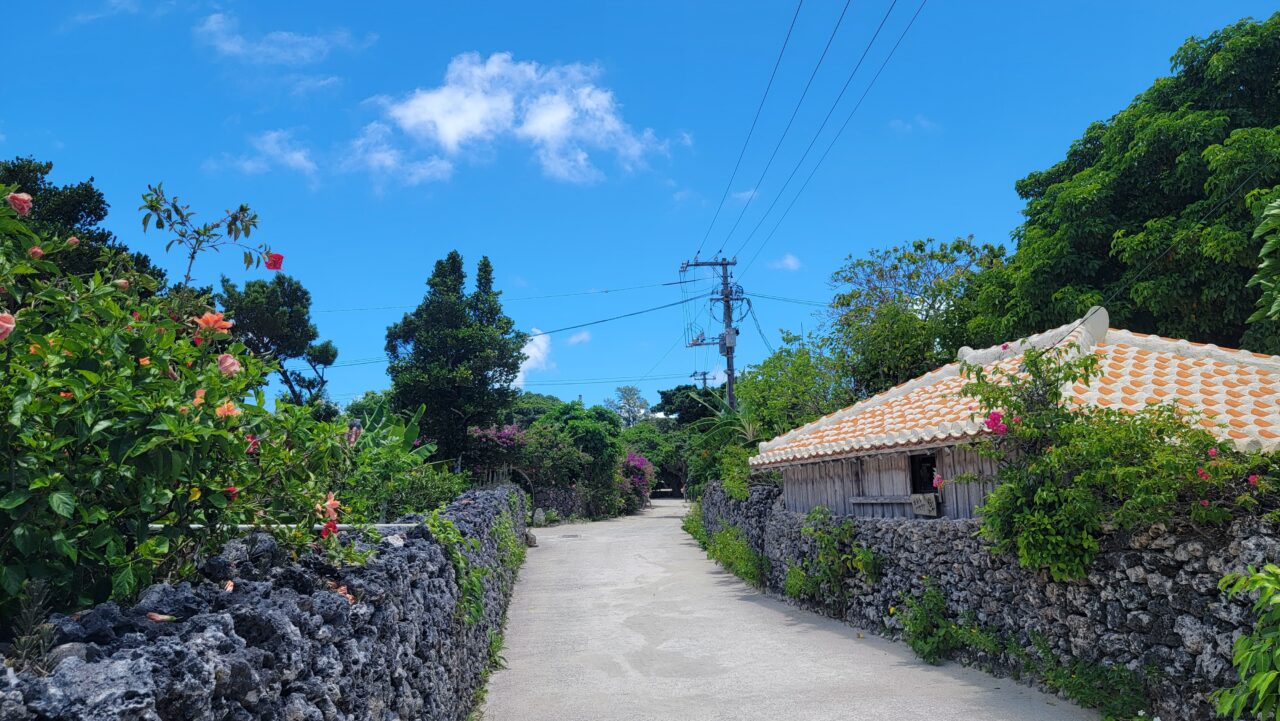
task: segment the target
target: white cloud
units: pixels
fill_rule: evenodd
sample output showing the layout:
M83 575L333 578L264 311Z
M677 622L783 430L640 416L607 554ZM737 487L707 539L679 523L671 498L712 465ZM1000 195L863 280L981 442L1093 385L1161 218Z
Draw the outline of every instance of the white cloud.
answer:
M940 125L921 114L916 114L914 118L905 120L896 118L889 122L890 129L898 133L907 134L917 131L924 132L929 132L939 129Z
M510 53L496 53L485 59L475 52L456 55L447 68L442 86L417 90L398 100L385 100L387 116L407 135L440 148L448 156L508 136L532 144L545 175L574 183L598 181L603 175L591 160L594 152L612 153L626 171L642 166L647 153L666 151L650 129L637 132L626 123L612 91L595 85L600 68L580 64L544 65L529 61L515 61Z
M795 254L788 253L783 256L769 263L769 267L775 269L789 271L797 271L802 267L802 263Z
M681 131L676 138L679 144L685 147L692 147L694 144L694 138L692 134L686 131Z
M569 345L575 345L588 342L593 338L590 331L583 330L570 336L567 341Z
M208 16L192 30L198 41L210 46L221 56L254 63L297 66L320 62L334 49L360 49L371 44L377 39L372 34L361 41L354 40L348 31L341 29L330 33L310 35L288 31L272 31L255 39L239 33L236 18L224 13L215 13Z
M680 189L673 193L672 198L678 203L682 203L694 200L700 197L696 192L690 189Z
M523 349L526 358L521 364L519 371L513 385L518 388L522 388L529 372L535 370L546 370L554 367L551 357L551 339L549 335L536 335L529 339ZM536 334L540 332L536 327L531 330Z
M393 180L409 185L416 185L424 182L446 180L452 175L453 166L451 162L437 156L416 160L407 158L402 150L392 143L392 129L383 123L375 122L365 126L360 135L350 143L342 169L367 171L382 180Z
M733 192L730 196L736 200L745 202L754 198L758 192L753 188L748 190Z
M249 144L255 150L252 154L236 156L225 154L218 158L206 161L205 168L209 170L216 170L226 167L232 167L246 174L260 174L277 167L281 167L299 172L314 180L319 167L312 157L310 151L296 142L290 130L278 129L263 132L249 137Z
M105 0L97 9L77 14L70 18L70 23L74 25L90 23L98 20L123 14L136 14L141 10L137 0Z
M339 76L327 75L303 75L289 78L290 94L296 96L303 96L311 93L338 87L342 84L342 80Z

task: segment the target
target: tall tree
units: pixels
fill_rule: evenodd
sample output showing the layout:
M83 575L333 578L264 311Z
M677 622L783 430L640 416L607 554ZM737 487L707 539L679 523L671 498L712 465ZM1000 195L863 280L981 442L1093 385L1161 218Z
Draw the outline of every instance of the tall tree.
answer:
M655 413L660 413L669 418L673 418L680 427L686 427L704 418L716 415L715 408L720 396L715 388L701 388L692 384L682 384L673 388L659 391L660 401L650 409Z
M973 289L981 271L1001 268L1003 249L975 243L971 237L945 242L921 240L883 250L874 250L867 258L849 258L830 280L836 292L829 310L830 325L824 343L844 391L831 392L846 401L883 391L953 360L957 348L985 341L974 336L968 324L974 313Z
M650 405L638 387L631 385L616 388L615 395L604 401L605 407L617 414L622 420L624 427L631 427L648 415Z
M740 404L760 425L763 434L772 437L857 401L851 387L842 383L831 358L824 354L818 345L794 334L784 333L783 345L759 364L749 367L738 380L737 393Z
M283 274L276 274L271 281L257 280L247 281L242 291L224 276L221 281L222 288L216 299L234 322L236 335L255 354L276 359L280 363L278 373L293 403L299 405L318 403L323 400L326 383L325 370L337 360L338 350L331 341L315 342L319 334L310 316L311 295L297 279ZM309 366L310 372L286 367L286 362L300 359Z
M422 420L425 432L439 445L439 453L460 463L468 444L468 426L486 427L498 422L517 396L512 386L524 357L522 350L528 335L515 329L514 322L501 311L500 292L493 288L493 268L487 256L478 263L475 290L467 294L462 256L455 250L436 263L421 305L388 328L386 350L391 361L388 370L392 383L392 399L396 409L427 408Z
M27 222L34 231L43 236L64 239L75 235L81 243L59 254L59 265L68 275L89 275L100 267L102 253L106 251L114 260L133 270L149 275L163 288L166 273L153 264L147 255L130 251L112 232L100 226L108 214L109 206L102 192L94 185L94 178L66 185L56 185L48 179L54 167L52 162L43 162L30 157L16 157L12 160L0 161L0 184L16 184L20 191L32 195L33 207Z
M1077 319L1091 306L1105 301L1114 324L1136 330L1271 353L1280 352L1276 320L1247 324L1261 291L1247 284L1256 267L1262 240L1251 236L1267 201L1276 197L1280 180L1280 13L1262 22L1244 20L1202 38L1188 39L1172 57L1172 76L1161 78L1112 118L1092 124L1054 167L1030 174L1015 186L1026 202L1025 221L1015 234L1019 246L1007 268L984 284L981 315L974 319L982 335L1008 338L1035 332Z

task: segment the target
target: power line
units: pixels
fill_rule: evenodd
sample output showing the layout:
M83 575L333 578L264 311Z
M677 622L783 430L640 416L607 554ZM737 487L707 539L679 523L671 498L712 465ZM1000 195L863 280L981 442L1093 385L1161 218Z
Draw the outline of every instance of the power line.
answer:
M771 203L747 237L741 244L735 254L740 254L754 237L783 196L815 145L846 93L896 6L897 0L892 0L875 31L865 47L857 62L849 74L845 82L801 156L792 169Z
M654 376L628 377L581 379L570 380L566 379L535 381L525 381L523 386L558 386L588 384L619 383L636 382L647 380L665 380L688 377L684 373L679 373Z
M528 338L533 338L576 329L610 322L653 312L660 310L677 306L696 300L702 300L701 296L692 296L684 300L597 320L549 330L528 334ZM336 363L328 367L328 369L385 363L389 363L389 359L382 358L367 358L341 363Z
M740 273L739 278L749 270L764 248L776 233L778 229L807 187L839 139L893 57L926 5L929 0L923 0L855 105L822 154L816 162L803 183L779 218L776 224Z
M759 103L749 130L736 161L733 170L714 213L711 221L695 253L695 258L699 255L717 221L719 214L723 207L729 193L757 124L788 44L803 4L803 0L799 0L782 46L779 52L764 92Z
M797 304L824 307L828 307L829 303L825 302L784 297L754 292L746 294L752 297L769 299L772 300Z
M771 354L775 353L775 350L764 332L754 308L754 304L749 303L748 305L749 313L753 320L756 328L761 339Z
M755 195L755 190L763 180L777 155L796 117L840 27L852 0L846 0L839 17L815 66L790 117L761 174L752 190L752 194L748 197L732 227L715 255L719 256L728 240L732 236Z
M505 298L501 299L502 302L511 302L548 299L615 293L643 289L684 284L697 281L693 280L681 280L611 289L604 289L521 297ZM387 310L410 309L416 308L419 304L413 305L396 305L369 307L328 309L314 310L313 313L330 313Z

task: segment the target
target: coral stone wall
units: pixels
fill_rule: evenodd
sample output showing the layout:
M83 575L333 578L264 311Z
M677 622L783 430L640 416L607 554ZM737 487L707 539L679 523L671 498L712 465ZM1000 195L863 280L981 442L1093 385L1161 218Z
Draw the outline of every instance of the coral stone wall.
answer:
M991 553L989 544L978 536L979 521L854 519L857 540L874 551L883 563L880 582L853 581L844 620L884 635L897 636L901 631L900 616L889 613L890 606L902 607L902 596L922 593L926 576L939 586L955 619L971 614L978 624L1002 637L1026 644L1032 633L1043 636L1064 661L1072 658L1156 672L1149 677L1159 704L1151 711L1167 720L1216 718L1207 694L1237 681L1230 660L1234 637L1250 631L1253 621L1248 599L1228 600L1216 584L1225 573L1280 560L1280 534L1274 526L1254 519L1238 521L1211 534L1202 529L1155 527L1144 532L1109 536L1085 580L1055 583L1047 574L1018 567L1016 559ZM780 593L788 566L798 564L808 551L808 540L800 533L805 517L783 509L778 487L754 486L747 501L732 500L719 485L710 485L702 501L703 520L709 534L729 523L744 530L754 550L770 560L768 590ZM965 659L999 671L1010 668L1010 659L973 654Z
M134 719L327 721L337 719L465 719L489 661L490 636L500 631L516 571L504 565L494 525L508 513L515 533L523 541L526 511L524 493L509 487L464 493L444 512L475 547L466 551L473 563L486 568L483 618L468 624L459 611L459 590L453 567L424 524L383 537L376 546L377 553L366 565L334 568L314 557L293 563L270 535L256 534L233 542L204 566L205 582L150 586L131 609L108 603L72 617L55 617L54 672L44 677L9 672L0 678L0 720L105 720ZM174 622L148 620L148 612L175 616ZM334 589L344 585L355 603Z
M547 510L555 510L562 520L574 517L581 517L586 515L584 503L580 493L574 488L548 487L539 487L532 490L532 508Z

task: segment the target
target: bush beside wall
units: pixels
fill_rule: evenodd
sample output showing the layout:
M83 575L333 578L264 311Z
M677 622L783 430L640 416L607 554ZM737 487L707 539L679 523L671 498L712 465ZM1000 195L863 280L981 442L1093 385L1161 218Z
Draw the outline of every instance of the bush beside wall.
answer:
M955 657L1001 674L1029 673L1050 688L1099 707L1110 700L1099 689L1121 682L1132 696L1135 678L1141 678L1152 703L1144 712L1167 720L1216 718L1208 694L1237 681L1231 663L1233 638L1252 629L1253 618L1247 598L1228 599L1216 586L1223 574L1280 558L1280 529L1259 520L1240 520L1214 533L1160 526L1141 532L1108 536L1086 579L1056 583L1046 573L1020 568L1015 558L993 554L989 543L978 537L978 521L854 519L855 539L875 553L882 563L879 580L870 584L858 579L835 613L854 625L891 637L901 637L908 598L922 599L928 587L936 587L945 601L947 618L956 625ZM788 570L799 566L813 550L801 531L805 516L784 510L777 487L754 486L747 501L732 500L718 484L711 484L702 498L703 524L710 535L730 525L739 528L753 550L768 560L767 590L783 596ZM1076 688L1084 677L1095 677L1099 688ZM831 604L813 604L813 609L830 613Z
M0 717L6 721L156 719L210 720L464 719L472 708L490 662L490 644L501 628L519 560L511 537L524 539L526 496L514 487L465 492L444 511L464 540L461 545L472 569L482 569L483 612L468 620L463 608L454 566L425 523L381 539L367 565L335 568L313 556L293 562L269 534L255 534L232 542L203 566L204 582L151 586L129 610L107 603L72 617L54 617L53 670L49 676L10 673L0 677Z

